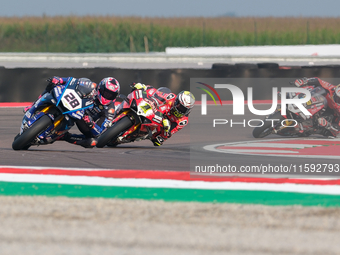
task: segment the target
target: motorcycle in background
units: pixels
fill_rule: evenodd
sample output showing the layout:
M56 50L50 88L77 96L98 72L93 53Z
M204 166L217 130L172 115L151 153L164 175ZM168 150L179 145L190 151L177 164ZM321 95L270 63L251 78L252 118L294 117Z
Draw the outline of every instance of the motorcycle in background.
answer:
M285 116L281 114L281 109L279 108L272 114L266 117L262 126L255 127L253 131L253 136L256 138L262 138L272 134L283 136L298 136L305 137L314 134L318 134L326 136L331 135L326 133L330 131L318 126L318 118L323 117L329 122L332 122L334 115L333 110L327 107L327 100L324 95L328 92L323 88L319 86L317 87L310 86L306 88L309 89L311 93L311 100L304 104L305 108L313 115L307 116L301 112L299 108L291 104L287 105L287 111ZM288 98L300 98L305 94L297 93L289 93Z

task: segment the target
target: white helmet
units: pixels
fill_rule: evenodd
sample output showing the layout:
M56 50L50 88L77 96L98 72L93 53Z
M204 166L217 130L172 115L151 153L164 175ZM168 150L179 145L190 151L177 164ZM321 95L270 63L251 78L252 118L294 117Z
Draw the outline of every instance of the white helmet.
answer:
M177 96L175 100L175 102L171 109L171 114L172 114L179 118L189 114L194 105L195 101L195 97L194 96L191 92L187 91L181 91Z

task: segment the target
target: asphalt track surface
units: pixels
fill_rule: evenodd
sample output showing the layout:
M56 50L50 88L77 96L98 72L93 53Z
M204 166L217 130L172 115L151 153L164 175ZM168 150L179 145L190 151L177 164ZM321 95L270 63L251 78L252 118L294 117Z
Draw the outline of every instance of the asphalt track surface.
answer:
M154 147L150 140L123 145L116 148L98 148L88 149L62 141L58 141L50 145L38 146L32 146L28 151L14 151L11 146L13 139L19 131L23 114L23 107L16 108L0 108L0 117L1 121L0 130L0 159L1 165L30 166L57 167L107 169L130 169L153 170L189 170L189 128L183 130L171 139L162 147ZM76 127L72 127L71 132L76 133L80 133Z
M231 126L230 121L241 123L245 120L245 123L252 119L264 119L264 116L256 116L249 112L245 106L245 116L232 116L232 105L224 106L208 106L207 120L200 116L200 106L196 107L196 111L193 111L190 116L192 121L190 122L191 126L191 169L194 169L194 166L212 166L217 164L215 163L234 166L238 169L242 166L258 166L262 165L281 166L289 166L292 164L297 166L307 164L335 164L339 163L339 157L332 159L327 159L320 156L320 158L306 157L299 157L284 155L284 157L260 155L249 155L222 153L208 151L203 148L207 145L230 143L236 143L244 141L255 142L259 142L266 140L273 142L278 139L282 139L288 141L296 139L298 137L284 137L276 135L270 135L264 138L259 139L255 139L252 134L254 128L247 125L244 126L239 124ZM339 172L316 174L296 172L289 172L289 174L282 172L277 172L269 175L261 173L262 177L305 177L338 176ZM213 119L221 119L228 120L229 124L217 125L213 129ZM327 141L333 140L320 135L314 135L304 139L321 139ZM254 105L258 109L269 109L271 106L264 104ZM255 173L239 173L238 175L252 175ZM250 125L256 125L258 122L253 121Z
M134 254L297 254L339 254L340 250L338 239L340 229L338 220L340 212L338 208L327 208L294 206L278 207L255 205L184 203L168 203L156 201L101 199L79 199L60 197L53 198L43 197L10 197L0 196L0 254L35 254ZM263 163L280 164L301 163L339 163L339 160L314 159L309 158L250 156L210 152L203 149L205 145L256 140L252 136L252 128L230 128L221 125L218 129L223 135L211 131L211 125L200 121L199 114L200 106L195 106L189 126L175 135L161 147L154 147L150 141L137 142L115 148L100 148L87 149L64 142L58 142L44 146L32 146L28 151L13 151L11 145L14 137L18 133L23 115L22 108L0 108L0 165L111 169L169 170L186 171L190 168L190 159L196 165L213 164L222 159L227 163L237 166L246 164L257 165ZM211 68L212 63L100 63L106 67L131 68ZM54 68L67 67L99 67L99 63L55 63L51 62L3 61L0 65L7 68L28 67L50 67ZM231 111L211 106L208 110L211 117L231 119ZM283 64L307 65L311 63L279 63ZM244 118L249 119L254 117L247 111ZM276 139L281 137L272 135L267 139ZM75 133L80 133L75 126L71 131Z
M207 151L203 147L207 145L235 142L261 140L252 137L252 127L231 127L227 125L220 125L213 129L211 121L203 120L200 115L200 106L196 105L190 116L190 123L184 129L177 133L160 147L156 147L148 140L121 145L115 148L104 147L88 149L62 141L57 141L51 145L32 146L26 151L14 151L11 147L14 138L19 130L23 114L23 107L9 108L0 108L0 165L28 166L80 168L105 169L128 169L151 170L164 170L187 171L195 165L213 165L217 163L229 164L238 168L245 165L251 166L265 164L277 165L304 164L315 164L338 163L338 159L282 157L251 155L240 155ZM232 118L231 106L215 107L209 107L209 113L210 119L222 117L228 119ZM259 118L246 111L244 119L250 119ZM276 135L270 135L266 139L272 140L282 138ZM76 126L71 129L71 133L80 133ZM257 108L269 108L264 105Z
M12 197L0 196L0 255L13 254L114 254L180 254L272 254L339 254L340 249L338 240L339 232L338 218L340 212L338 208L303 207L299 206L275 206L199 203L170 203L159 201L103 199L80 199L60 197L51 198L45 197ZM303 162L311 159L280 158L261 156L246 156L204 151L203 146L217 143L255 140L251 134L252 128L235 128L219 127L226 134L222 136L215 132L210 132L210 125L201 121L199 105L192 114L191 126L184 129L175 135L160 148L154 147L150 141L137 142L115 148L99 148L87 149L60 141L50 145L33 147L26 151L14 151L11 147L14 136L18 133L23 113L21 108L0 108L0 165L88 168L167 170L187 171L190 166L190 159L196 164L203 164L209 161L214 162L222 158L231 164L237 165L246 164L255 164L266 162L276 163ZM230 112L217 107L208 107L211 117L231 116ZM253 118L247 112L244 118ZM330 162L327 160L315 160L319 162ZM276 135L268 139L277 139ZM191 133L195 136L193 140Z

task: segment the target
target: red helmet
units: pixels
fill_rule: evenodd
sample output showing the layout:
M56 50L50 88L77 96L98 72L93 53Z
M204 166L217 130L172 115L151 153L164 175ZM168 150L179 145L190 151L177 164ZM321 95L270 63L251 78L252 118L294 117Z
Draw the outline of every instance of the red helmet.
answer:
M97 89L97 97L98 99L102 105L109 105L117 96L120 92L120 85L118 81L114 78L112 77L109 77L105 78L98 84Z
M179 118L185 116L183 115L188 115L193 107L195 102L195 98L191 92L187 91L183 91L179 93L176 98L174 104L171 109L171 113L177 117Z

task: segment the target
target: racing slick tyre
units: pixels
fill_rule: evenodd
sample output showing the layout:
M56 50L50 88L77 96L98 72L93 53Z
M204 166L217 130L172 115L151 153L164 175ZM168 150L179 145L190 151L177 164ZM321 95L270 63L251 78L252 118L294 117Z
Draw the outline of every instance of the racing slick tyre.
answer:
M272 126L272 121L264 121L264 125L260 127L256 127L253 131L253 134L254 138L262 138L272 133L274 129ZM277 112L275 113L268 118L273 119L279 119L279 123L280 122L285 118L281 115L281 112ZM277 121L274 122L274 125L278 123Z
M235 63L235 67L238 69L242 70L247 69L257 69L258 67L258 65L253 63Z
M215 63L213 64L212 65L212 69L226 70L230 69L234 70L232 69L235 69L235 65L234 64L220 63Z
M133 123L128 116L125 116L102 134L100 136L97 141L96 147L101 148L102 148L107 144L117 137L120 133L130 128L133 124Z
M27 150L32 146L30 144L26 146L21 149L22 150ZM17 134L14 139L15 140L21 135L19 134Z
M40 134L47 128L52 124L52 121L46 114L39 119L29 128L20 135L15 137L14 142L13 140L12 146L13 150L27 150L30 146L29 144Z

